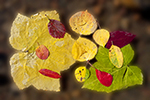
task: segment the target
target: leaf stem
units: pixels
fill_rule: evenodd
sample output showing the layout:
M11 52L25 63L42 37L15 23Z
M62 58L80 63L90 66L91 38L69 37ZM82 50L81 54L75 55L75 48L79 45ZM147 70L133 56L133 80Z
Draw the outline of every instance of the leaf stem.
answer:
M92 68L96 69L89 61L88 59L87 62L91 67L94 67Z
M46 13L45 15L48 19L50 22L50 19L47 15Z
M99 29L101 29L100 25L96 19L97 24Z

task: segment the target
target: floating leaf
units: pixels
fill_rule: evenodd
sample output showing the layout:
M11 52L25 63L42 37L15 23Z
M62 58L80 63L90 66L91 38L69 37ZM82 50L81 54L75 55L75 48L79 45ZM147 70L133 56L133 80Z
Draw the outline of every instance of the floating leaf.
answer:
M93 38L98 45L99 43L99 45L104 47L106 44L110 36L109 32L107 30L103 29L100 29L96 30L97 31L93 34Z
M94 69L96 70L96 75L101 84L103 84L105 86L109 87L112 83L113 79L112 75L106 72L97 70L98 69Z
M72 48L72 52L73 58L79 61L85 61L90 60L94 58L97 52L97 46L91 41L85 38L79 37L74 44Z
M95 18L94 19L93 15L91 15L87 10L85 11L81 11L76 13L69 19L69 23L73 31L74 31L79 34L84 35L89 35L95 31L97 27L97 24Z
M47 76L53 78L57 78L55 79L60 78L62 77L56 72L46 69L40 69L39 71L42 75Z
M48 50L44 45L39 45L41 46L38 46L36 50L36 54L39 58L45 60L43 59L47 59L49 55L49 51Z
M77 80L77 81L82 82L83 82L89 77L89 73L88 68L87 70L85 66L80 66L82 67L78 67L75 71L75 76Z
M20 14L18 14L12 25L11 30L10 45L11 43L12 47L18 50L23 51L13 55L10 60L11 70L11 74L15 82L20 89L23 89L31 85L35 86L38 89L49 90L54 91L58 91L60 90L60 86L59 79L50 78L45 76L40 73L39 74L39 70L44 69L48 69L58 73L61 71L68 69L75 61L71 53L72 47L75 41L67 32L64 37L60 39L54 38L50 35L49 36L49 31L47 27L48 26L48 18L60 21L59 20L59 16L57 12L55 11L47 11L45 12L43 11L39 13L31 16L31 18L29 18ZM50 54L47 59L43 60L37 57L36 53L36 49L39 45L36 43L38 43L45 46L50 52ZM47 18L45 15L45 13L49 17Z
M106 49L107 47L109 49L111 46L113 41L113 45L115 45L121 48L126 45L128 44L134 39L135 35L128 32L120 31L115 31L110 33L110 38L106 45Z
M59 21L53 19L49 19L48 27L50 35L54 37L55 38L63 38L66 32L65 26Z
M122 52L120 48L114 45L113 44L109 50L109 58L113 65L117 67L117 68L121 68L123 64L123 56Z
M96 72L94 68L90 68L90 72L91 74L89 78L85 81L83 87L81 88L85 88L98 91L105 92L111 92L117 90L126 88L130 86L137 85L141 85L143 81L143 76L140 69L136 66L126 66L126 65L120 68L119 69L114 67L110 61L109 58L109 50L101 46L100 45L98 52L96 56L96 59L99 61L93 64L93 66L99 70L102 71L109 73L113 76L113 80L112 84L108 87L105 86L99 83L99 80L97 80ZM127 49L122 49L122 51L123 55L128 56L126 55L131 55L124 52L127 50L131 51L130 45L125 45L127 46L123 47ZM128 57L126 57L125 56L124 61L128 61ZM129 53L131 53L130 51ZM105 59L102 59L103 58Z

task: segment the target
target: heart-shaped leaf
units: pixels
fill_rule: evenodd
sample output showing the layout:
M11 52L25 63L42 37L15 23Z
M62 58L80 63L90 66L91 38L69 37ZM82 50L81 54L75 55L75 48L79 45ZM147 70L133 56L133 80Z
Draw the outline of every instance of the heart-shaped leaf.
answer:
M109 49L111 46L113 42L113 45L115 45L121 48L126 45L128 44L134 39L135 35L128 32L120 31L113 31L115 32L111 32L110 35L110 39L108 41L106 45L106 49L107 47Z

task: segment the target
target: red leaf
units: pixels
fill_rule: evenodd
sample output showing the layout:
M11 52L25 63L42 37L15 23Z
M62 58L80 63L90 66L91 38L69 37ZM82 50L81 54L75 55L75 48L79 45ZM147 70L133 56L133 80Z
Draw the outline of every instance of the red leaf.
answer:
M48 58L49 54L49 50L43 45L41 45L37 47L36 52L37 57L38 57L43 60Z
M113 45L115 45L121 48L126 45L128 44L134 39L135 35L128 32L120 31L115 31L110 33L110 38L106 45L107 46L105 47L109 49L111 46L113 42Z
M55 38L63 38L66 32L65 26L59 21L53 19L49 19L50 22L48 23L48 27L50 35Z
M106 72L100 71L96 69L96 75L101 84L108 87L112 84L113 79L112 75Z
M46 69L40 69L39 71L42 75L47 76L52 78L56 78L57 79L62 77L56 72Z

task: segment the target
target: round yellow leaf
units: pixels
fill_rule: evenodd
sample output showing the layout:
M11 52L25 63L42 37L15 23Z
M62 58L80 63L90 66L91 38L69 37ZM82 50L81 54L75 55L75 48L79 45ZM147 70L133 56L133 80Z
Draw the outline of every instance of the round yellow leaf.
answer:
M78 82L84 82L85 81L86 71L86 67L84 66L80 66L82 67L78 67L75 71L75 76Z
M109 32L105 29L100 29L96 30L97 31L93 34L93 38L98 45L99 43L99 45L104 47L108 41L110 36Z
M95 18L94 19L93 15L91 15L87 10L85 11L81 11L76 13L69 19L69 23L73 31L74 31L79 34L84 35L89 35L95 31L97 27L97 24Z
M79 61L85 61L90 60L94 58L97 52L97 46L91 41L85 38L79 37L74 44L72 48L72 52L73 58Z
M109 50L109 58L113 65L117 67L117 68L121 68L123 64L123 55L121 50L118 46L112 45L110 49Z

